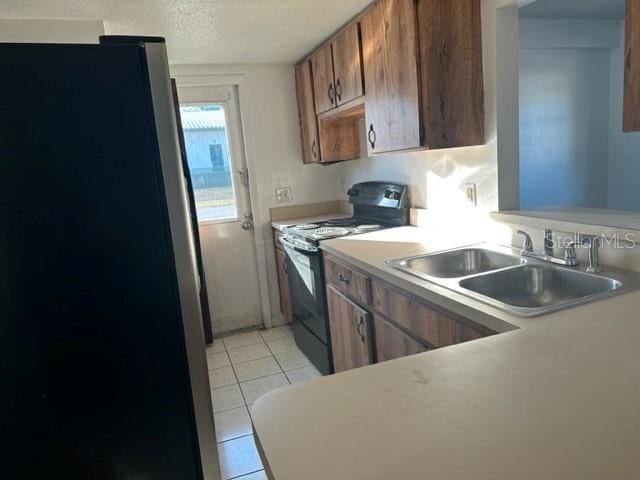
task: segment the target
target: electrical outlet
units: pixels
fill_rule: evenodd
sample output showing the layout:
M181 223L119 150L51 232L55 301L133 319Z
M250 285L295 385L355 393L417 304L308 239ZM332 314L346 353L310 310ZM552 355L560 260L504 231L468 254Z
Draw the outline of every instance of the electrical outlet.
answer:
M289 187L279 187L275 189L276 203L290 203L291 201L291 188Z
M477 204L477 197L476 184L474 183L467 183L465 186L465 195L468 203L469 203L474 206L478 205Z

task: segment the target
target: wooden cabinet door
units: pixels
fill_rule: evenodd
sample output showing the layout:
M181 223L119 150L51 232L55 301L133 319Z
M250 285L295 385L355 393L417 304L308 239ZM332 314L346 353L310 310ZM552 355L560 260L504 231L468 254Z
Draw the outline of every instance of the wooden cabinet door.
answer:
M327 301L331 336L333 360L335 372L339 372L367 365L372 364L371 345L371 339L368 312L347 298L332 286L327 285Z
M335 107L335 92L334 75L331 44L327 44L315 52L311 57L312 72L315 97L316 112L320 114Z
M335 79L335 96L337 105L341 105L357 98L363 95L363 78L359 33L359 26L357 22L352 24L336 36L332 42L333 60Z
M625 50L624 73L624 109L623 128L624 132L640 131L640 0L626 0L625 29Z
M379 316L374 315L374 331L377 359L378 362L382 362L427 351L428 347L419 342Z
M311 63L306 59L295 67L295 78L299 120L303 158L303 163L315 163L321 161L317 118L315 109L313 83L311 72Z
M361 21L361 29L366 95L365 124L368 149L370 154L419 148L421 144L420 129L417 51L415 0L381 0L364 15Z
M285 253L276 247L276 262L278 279L280 306L281 313L290 322L292 318L292 310L288 276Z
M431 149L457 147L484 144L484 101L481 14L481 0L417 0L417 8L422 108L422 119L425 135L421 142Z

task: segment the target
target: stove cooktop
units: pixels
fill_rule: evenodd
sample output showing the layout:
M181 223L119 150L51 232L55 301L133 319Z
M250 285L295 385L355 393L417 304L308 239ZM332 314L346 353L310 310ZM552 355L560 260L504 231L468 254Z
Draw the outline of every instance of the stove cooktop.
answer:
M316 243L322 240L369 232L386 228L384 225L367 222L352 217L348 218L332 219L314 224L306 224L290 226L285 228L284 232L295 237Z

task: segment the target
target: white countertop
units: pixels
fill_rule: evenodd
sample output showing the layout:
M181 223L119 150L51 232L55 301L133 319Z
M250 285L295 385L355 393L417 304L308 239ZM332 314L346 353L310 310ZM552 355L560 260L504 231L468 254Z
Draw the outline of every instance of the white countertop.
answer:
M325 250L397 285L505 333L278 389L260 398L251 410L254 429L268 468L276 480L364 479L513 480L607 480L638 479L640 464L640 291L536 318L528 319L514 316L397 271L383 264L388 259L464 245L464 241L418 227L404 227L323 242Z
M290 219L279 220L271 222L272 227L278 230L282 230L288 226L304 224L321 222L326 221L332 219L344 218L348 218L352 216L351 214L348 214L336 212L336 213L327 214L305 217Z

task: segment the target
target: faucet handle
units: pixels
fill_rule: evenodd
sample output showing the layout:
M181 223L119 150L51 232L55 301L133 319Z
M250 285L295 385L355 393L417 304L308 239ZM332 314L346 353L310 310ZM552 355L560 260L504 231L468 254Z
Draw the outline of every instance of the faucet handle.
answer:
M529 234L521 230L518 230L516 234L521 235L525 238L523 238L523 243L522 252L529 252L527 253L533 252L533 243L531 238Z
M571 266L577 266L579 263L577 259L576 250L576 242L571 242L566 245L564 253L564 258L566 262L566 265Z

